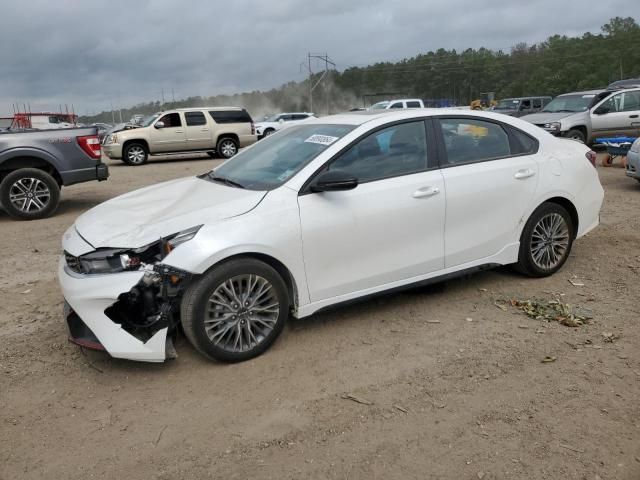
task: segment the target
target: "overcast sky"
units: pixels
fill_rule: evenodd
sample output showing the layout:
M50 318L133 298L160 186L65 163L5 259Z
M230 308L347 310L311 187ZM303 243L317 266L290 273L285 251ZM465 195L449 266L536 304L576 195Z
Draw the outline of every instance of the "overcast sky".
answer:
M0 19L0 116L11 113L13 102L30 103L32 110L58 108L59 104L73 104L80 115L110 109L111 102L117 107L160 99L162 88L168 100L173 87L176 99L196 95L210 95L272 88L291 80L301 80L300 63L305 60L308 51L327 52L341 70L353 65L363 66L378 61L396 60L440 48L459 49L484 47L507 50L518 42L538 43L552 34L579 35L587 31L599 34L601 26L615 15L640 17L640 3L627 0L588 2L584 0L452 0L443 1L423 0L225 0L202 1L158 0L95 1L79 0L20 0L3 4Z

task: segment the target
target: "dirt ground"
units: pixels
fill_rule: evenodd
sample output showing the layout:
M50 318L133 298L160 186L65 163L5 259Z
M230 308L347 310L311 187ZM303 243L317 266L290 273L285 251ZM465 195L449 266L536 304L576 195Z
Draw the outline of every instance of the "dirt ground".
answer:
M0 230L4 254L0 274L0 479L264 479L334 478L339 479L619 479L640 480L640 305L640 184L626 177L620 168L598 168L607 193L600 227L577 243L566 266L551 279L526 279L502 268L430 287L387 296L291 322L275 345L262 357L237 365L214 364L199 356L183 338L177 344L179 359L159 365L119 361L98 352L83 351L67 342L67 331L61 316L62 300L55 276L62 233L83 211L118 194L156 182L205 171L214 164L208 157L188 160L158 160L138 169L110 161L111 179L66 188L56 217L34 222L15 222L0 211ZM591 310L594 323L574 328L530 318L514 307L497 308L496 299L558 299ZM541 363L546 356L557 358L553 363ZM348 394L365 403L342 398Z

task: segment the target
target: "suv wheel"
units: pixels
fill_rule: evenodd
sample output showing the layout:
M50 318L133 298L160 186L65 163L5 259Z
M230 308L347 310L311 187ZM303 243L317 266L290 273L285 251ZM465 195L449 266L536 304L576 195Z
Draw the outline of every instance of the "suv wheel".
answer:
M183 297L181 305L181 322L186 336L196 349L209 358L226 362L237 362L247 360L263 353L275 340L281 332L289 315L289 300L286 285L278 273L271 266L249 257L230 261L212 269L188 288Z
M533 277L543 277L551 275L559 270L568 259L575 235L575 227L567 210L558 204L548 202L543 204L534 211L526 224L521 237L519 259L516 267L520 272Z
M125 148L123 154L123 160L126 164L134 166L142 165L146 163L148 158L147 148L143 144L137 143L129 143Z
M227 138L222 138L218 141L216 149L217 153L223 158L228 159L234 156L238 151L238 145L236 141L232 138L226 137Z
M583 132L577 129L570 129L565 135L565 137L574 140L584 143L587 141Z
M0 184L0 201L9 215L15 218L26 220L40 219L51 215L58 206L60 195L60 189L58 184L52 176L42 170L31 168L24 168L8 174Z
M270 136L271 135L275 133L275 130L271 128L264 130L264 137Z

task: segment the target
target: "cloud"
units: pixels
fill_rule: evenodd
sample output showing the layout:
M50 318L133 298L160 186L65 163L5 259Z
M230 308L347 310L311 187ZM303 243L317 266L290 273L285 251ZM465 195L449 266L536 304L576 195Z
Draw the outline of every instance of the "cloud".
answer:
M597 32L617 11L626 12L628 2L616 0L584 7L584 1L531 0L527 4L503 0L451 0L444 2L419 0L390 2L379 0L330 0L311 2L302 0L252 1L247 0L225 1L114 0L107 2L24 0L4 9L0 22L0 38L4 47L0 52L0 115L11 112L12 102L29 103L33 109L57 108L59 104L73 104L80 113L110 109L111 101L118 107L159 99L164 88L165 98L170 98L172 88L177 98L271 88L287 81L304 79L300 66L309 51L328 53L341 69L354 65L362 66L379 61L395 60L440 48L509 48L519 42L538 43L553 34L579 35L586 31Z

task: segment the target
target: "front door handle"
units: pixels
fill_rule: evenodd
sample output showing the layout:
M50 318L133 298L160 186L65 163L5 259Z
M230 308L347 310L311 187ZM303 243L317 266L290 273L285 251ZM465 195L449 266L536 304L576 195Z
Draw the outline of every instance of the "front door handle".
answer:
M637 114L632 114L634 115L630 115L629 118L637 118L640 116Z
M183 133L183 131L181 130L178 130L174 131L174 133Z
M204 128L200 130L204 132L206 132L210 130L208 128Z
M419 189L414 192L412 196L417 199L430 197L440 193L440 189L438 187L434 187L428 186L430 187L424 187Z
M520 170L514 174L514 178L519 180L529 178L535 175L536 172L530 169L522 169L524 170Z

